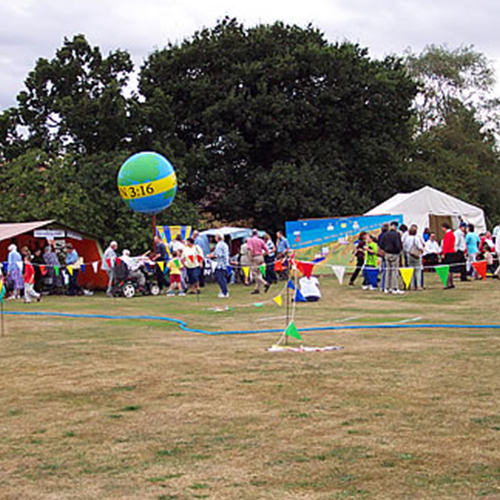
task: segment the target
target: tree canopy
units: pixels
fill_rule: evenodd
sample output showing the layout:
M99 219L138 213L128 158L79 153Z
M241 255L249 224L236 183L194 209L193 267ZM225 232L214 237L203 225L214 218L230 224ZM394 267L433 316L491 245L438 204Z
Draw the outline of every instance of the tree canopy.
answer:
M0 218L13 221L51 217L107 238L118 238L139 249L147 245L150 229L148 218L130 212L119 198L115 179L121 163L134 152L153 150L167 156L175 166L179 180L179 192L173 206L160 216L160 223L196 224L201 221L244 222L271 230L281 228L286 220L361 213L399 191L429 184L483 206L492 216L500 216L500 205L495 194L500 184L499 164L490 93L494 75L484 56L468 47L453 50L432 46L419 55L391 56L378 61L369 56L368 50L350 42L331 44L318 29L277 23L247 28L236 20L227 18L185 40L151 52L137 73L138 88L131 92L127 86L136 73L129 53L119 49L104 55L81 34L65 41L51 60L39 59L29 75L14 107L0 114L0 180L4 193Z

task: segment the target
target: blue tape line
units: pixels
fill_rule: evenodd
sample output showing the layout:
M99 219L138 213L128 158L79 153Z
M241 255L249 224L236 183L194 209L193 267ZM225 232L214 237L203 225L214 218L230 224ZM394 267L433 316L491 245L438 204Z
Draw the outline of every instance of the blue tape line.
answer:
M93 314L60 313L56 312L14 312L10 311L4 313L7 315L30 316L94 319L121 320L150 320L173 323L179 326L181 330L191 333L199 333L207 335L236 335L253 334L276 333L282 333L283 329L245 330L223 331L208 331L200 329L189 328L186 322L178 319L158 316L138 315L115 315ZM313 332L330 331L353 330L388 329L477 329L500 329L500 325L476 325L454 324L404 324L358 325L333 326L319 327L310 327L298 329L301 332Z

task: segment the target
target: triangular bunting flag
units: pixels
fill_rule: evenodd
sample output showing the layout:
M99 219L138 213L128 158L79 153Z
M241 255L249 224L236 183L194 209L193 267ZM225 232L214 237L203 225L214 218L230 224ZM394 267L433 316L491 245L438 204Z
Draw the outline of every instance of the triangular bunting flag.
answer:
M259 269L263 277L267 276L266 275L266 266L267 265L263 264L259 266Z
M304 263L300 261L296 261L298 262L295 262L295 266L294 266L300 273L304 275L305 274L303 264Z
M265 304L261 303L255 303L254 306L257 307L261 307Z
M5 294L5 288L3 284L3 280L1 278L0 281L0 303L4 303L3 302Z
M8 262L4 262L2 263L3 269L3 274L6 275L8 271Z
M482 280L486 280L487 268L487 262L485 261L481 261L472 263L474 270L484 279ZM496 237L500 237L500 235Z
M231 266L229 264L227 267L227 272L229 276L232 274L233 270Z
M442 266L437 266L436 265L435 270L442 282L444 286L447 286L448 277L450 272L450 266L448 265L440 265Z
M116 266L119 266L121 264L121 260L118 256L116 259Z
M55 276L59 276L59 272L60 270L59 266L54 266Z
M162 272L166 271L165 270L165 262L163 261L158 261L157 264Z
M242 269L246 278L248 279L249 275L250 268L245 266Z
M400 268L399 270L404 283L407 290L409 290L414 273L414 268Z
M364 274L366 278L370 284L373 288L377 288L378 284L378 279L379 269L377 268L365 267L364 270Z
M312 262L313 264L317 264L324 261L325 259L326 261L326 257L317 257L319 258L315 258Z
M201 255L198 255L197 257L198 263L201 265L202 264L204 259L203 258Z
M81 264L80 268L83 275L84 273L85 275L85 271L86 267L85 264Z
M44 265L40 265L40 271L43 277L46 273L46 269Z
M73 267L70 265L69 264L66 268L68 272L72 277L73 275Z
M304 262L302 264L302 271L304 275L308 278L310 278L314 269L314 263Z
M190 262L194 264L195 262L195 257L193 255L189 255L188 258L190 261Z
M283 272L284 270L284 269L283 265L281 261L276 261L274 266L274 270L277 272Z
M173 261L177 268L180 268L181 266L180 260L177 258L175 258L174 261Z
M210 260L211 264L211 265L213 273L215 273L215 272L217 268L217 262L212 260L211 262Z
M23 271L23 262L16 262L16 263L18 267L21 272Z
M149 272L151 272L151 267L149 263L145 263L146 270Z
M307 301L303 295L298 288L297 290L296 288L295 299L294 297L295 302L307 302Z
M298 331L298 330L293 321L288 325L288 326L285 331L285 335L302 341L303 340Z
M108 268L112 268L113 267L112 264L112 259L108 258L107 260L106 258L106 263L108 267Z
M345 270L346 270L344 266L333 265L332 268L333 271L338 280L340 285L344 284L343 283L343 279L345 274Z
M287 288L294 290L295 290L295 286L292 281L293 280L289 280L287 284Z
M276 297L273 300L277 305L281 307L282 305L282 296L280 295Z
M92 265L94 273L97 274L98 270L98 262L93 262Z

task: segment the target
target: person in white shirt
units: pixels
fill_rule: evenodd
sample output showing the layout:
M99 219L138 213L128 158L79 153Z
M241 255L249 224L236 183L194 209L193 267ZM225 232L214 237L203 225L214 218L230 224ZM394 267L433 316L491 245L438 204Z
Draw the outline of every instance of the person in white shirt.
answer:
M122 252L121 260L127 265L129 277L136 280L140 288L145 288L146 281L144 273L141 270L143 263L137 258L130 256L130 251L125 248Z
M436 266L439 262L439 257L441 253L441 247L439 243L436 239L436 235L434 232L430 232L428 241L425 242L423 255L424 261L424 266L432 267Z
M461 222L459 228L454 231L455 239L455 247L456 261L457 265L453 268L460 273L460 277L461 281L469 281L467 277L466 258L466 246L465 237L467 230L468 223Z
M300 290L305 299L310 302L315 302L321 299L321 292L319 288L319 281L316 277L312 277L308 278L304 275L299 281Z
M118 244L116 241L112 241L107 248L104 253L102 260L101 268L108 274L108 285L106 293L109 296L111 296L111 292L113 285L113 267L115 266L116 258L117 257L116 252L118 248Z

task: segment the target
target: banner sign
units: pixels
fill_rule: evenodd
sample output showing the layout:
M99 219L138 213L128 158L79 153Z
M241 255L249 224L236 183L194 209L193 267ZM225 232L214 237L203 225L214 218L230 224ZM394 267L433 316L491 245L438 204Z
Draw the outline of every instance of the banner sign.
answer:
M353 245L357 240L360 232L365 231L378 236L382 224L397 221L403 223L403 215L376 215L374 216L364 216L342 217L323 219L309 219L286 222L286 236L292 249L297 252L297 258L301 260L312 261L317 258L321 257L326 259L326 263L333 265L347 265L354 260L352 255Z
M55 239L56 238L64 238L65 236L65 231L63 230L47 230L43 229L41 230L34 230L34 237L39 238L45 238L51 240Z

